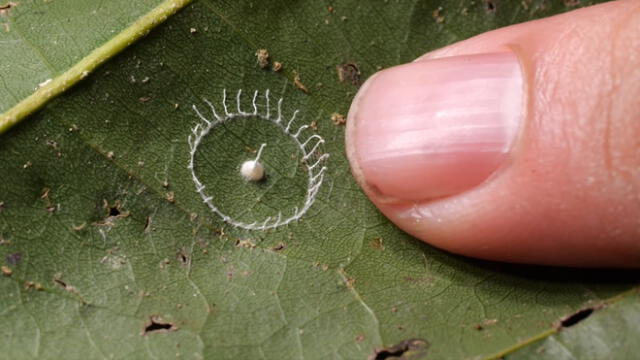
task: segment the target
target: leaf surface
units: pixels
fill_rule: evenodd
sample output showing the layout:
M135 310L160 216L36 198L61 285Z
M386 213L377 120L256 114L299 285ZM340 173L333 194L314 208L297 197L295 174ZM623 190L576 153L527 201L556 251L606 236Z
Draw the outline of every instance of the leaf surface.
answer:
M336 3L280 1L197 1L2 137L0 171L0 259L11 273L0 277L0 346L10 358L207 358L364 359L373 354L404 352L406 358L475 359L502 355L551 335L556 321L586 306L597 306L637 285L636 273L511 266L474 261L444 253L403 234L376 211L353 181L344 153L344 127L331 121L333 113L345 114L359 84L380 68L406 62L430 50L493 28L570 9L561 3L515 2L341 1ZM290 214L303 207L310 187L302 152L290 135L266 117L268 97L270 119L277 119L278 99L282 98L281 115L288 121L299 110L291 128L310 127L301 131L301 141L318 133L325 141L311 160L329 153L323 180L313 204L299 221L267 231L255 231L229 226L202 201L188 165L192 148L188 140L196 124L205 125L191 106L195 105L208 122L216 119L205 100L212 102L220 118L227 112L238 115L210 129L195 152L194 171L221 212L246 223ZM239 164L253 157L262 143L266 143L263 158L268 177L262 183L248 183L239 176ZM254 56L259 48L270 51L270 65L262 69ZM337 69L347 67L346 80L340 81ZM282 63L282 71L273 71L275 61ZM243 89L239 105L235 94ZM89 11L77 16L86 21Z

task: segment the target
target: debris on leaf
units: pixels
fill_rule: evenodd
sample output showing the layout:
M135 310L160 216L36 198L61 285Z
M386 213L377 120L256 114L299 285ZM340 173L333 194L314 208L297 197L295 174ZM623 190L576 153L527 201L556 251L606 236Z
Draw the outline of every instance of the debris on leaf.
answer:
M257 63L260 68L264 69L268 67L269 65L269 61L270 55L267 49L258 49L255 54L257 58Z
M35 89L37 90L50 84L50 83L54 80L50 78L38 84L38 87Z
M297 88L307 94L309 93L309 91L301 81L299 74L296 72L294 72L294 84L296 87Z
M250 249L254 249L258 246L250 240L242 240L238 239L235 244L236 247L241 247Z
M439 7L433 11L432 14L433 19L437 22L435 23L441 24L445 22L445 18L446 17L442 16L443 7Z
M44 289L43 285L41 283L37 282L30 281L26 281L24 285L24 289L27 290L35 289L37 291L43 291Z
M351 277L350 278L343 267L339 267L341 268L338 268L338 272L341 276L344 283L346 287L351 289L354 287L355 279ZM327 268L328 270L328 265Z
M385 249L384 245L383 240L381 237L377 237L372 239L371 244L372 247L378 250L383 250Z
M59 145L56 141L52 140L47 140L46 142L47 146L51 148L56 154L56 155L59 159L61 157L61 153Z
M360 84L361 77L361 73L358 67L355 63L347 62L349 63L344 63L336 66L337 73L339 82L349 81L352 85L356 86Z
M46 211L51 213L56 211L59 207L59 203L58 205L52 203L49 197L50 188L45 187L42 191L41 199L45 200L45 207Z
M275 72L280 72L282 70L283 66L281 62L276 61L273 63L272 70Z
M475 325L474 324L474 329L478 330L479 331L483 330L487 327L493 325L494 325L499 321L496 319L487 319L482 322Z
M86 226L86 222L81 224L76 226L77 225L72 225L72 229L77 232L78 231L82 231Z
M346 124L346 117L343 115L339 113L332 113L331 118L331 119L335 125L342 125Z
M172 262L167 258L166 258L159 263L159 267L162 271L163 270Z
M4 265L0 267L0 270L4 276L11 276L13 273L12 269L7 266L4 266Z
M83 304L87 304L87 303L81 295L79 291L73 286L69 284L62 280L62 273L57 273L56 275L55 273L53 280L54 282L65 290L77 296Z

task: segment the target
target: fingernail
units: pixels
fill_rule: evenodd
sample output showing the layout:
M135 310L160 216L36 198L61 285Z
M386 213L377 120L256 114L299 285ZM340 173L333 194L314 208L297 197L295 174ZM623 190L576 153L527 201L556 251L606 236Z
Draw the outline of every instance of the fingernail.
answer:
M348 136L353 148L349 156L368 185L383 195L408 200L424 200L458 194L481 184L505 164L523 116L523 74L516 55L512 51L444 58L407 64L385 70L372 77L361 89L350 109Z

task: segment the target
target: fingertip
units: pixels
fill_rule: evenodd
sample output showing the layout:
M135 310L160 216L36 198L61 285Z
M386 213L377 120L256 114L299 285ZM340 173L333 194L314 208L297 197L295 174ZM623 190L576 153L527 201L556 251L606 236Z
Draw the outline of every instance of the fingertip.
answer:
M623 71L633 59L625 47L609 53L602 49L620 29L616 19L635 6L632 2L620 2L494 31L421 57L418 61L380 72L365 83L352 103L347 122L346 149L354 176L374 204L394 223L409 233L438 247L460 254L492 260L570 266L640 267L640 155L632 140L640 137L640 124L629 119L628 114L640 113L640 104L627 99L640 96L638 72ZM625 90L625 96L612 97L606 79L619 79L618 87ZM609 12L600 29L592 28L597 12L606 8ZM567 42L560 39L576 30L581 34ZM624 34L635 31L640 37L638 29L627 29ZM571 30L567 25L567 16L571 16ZM561 36L547 37L550 31ZM611 62L625 66L610 67Z

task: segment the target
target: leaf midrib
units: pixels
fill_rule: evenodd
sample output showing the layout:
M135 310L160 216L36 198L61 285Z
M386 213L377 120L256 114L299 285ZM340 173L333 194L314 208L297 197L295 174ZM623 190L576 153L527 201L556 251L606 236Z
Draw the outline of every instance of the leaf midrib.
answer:
M12 127L43 107L54 98L67 91L103 64L146 35L154 28L192 2L194 0L166 0L158 6L139 18L135 22L113 37L101 46L95 49L77 63L55 78L48 84L38 88L30 95L22 100L0 116L0 136ZM57 73L36 48L36 53L41 57L46 67L54 74ZM28 42L24 41L33 51L34 47Z

